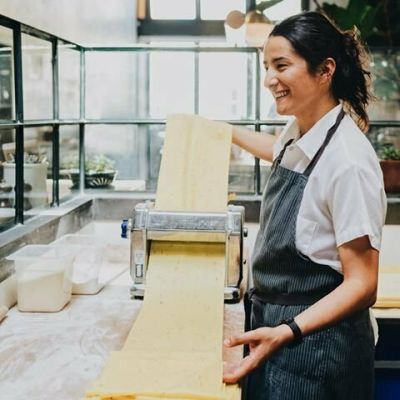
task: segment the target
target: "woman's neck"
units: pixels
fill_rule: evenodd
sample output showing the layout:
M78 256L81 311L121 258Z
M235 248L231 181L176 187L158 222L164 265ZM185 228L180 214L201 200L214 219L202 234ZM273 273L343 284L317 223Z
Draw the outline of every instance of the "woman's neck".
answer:
M302 136L310 130L315 124L317 122L326 114L339 104L337 100L332 98L328 101L322 102L315 108L306 113L302 113L302 115L296 117L300 132L300 136Z

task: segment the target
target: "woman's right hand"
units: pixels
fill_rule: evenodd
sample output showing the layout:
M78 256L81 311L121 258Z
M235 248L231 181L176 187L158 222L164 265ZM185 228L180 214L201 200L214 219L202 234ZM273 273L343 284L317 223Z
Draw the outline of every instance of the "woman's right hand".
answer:
M223 378L224 382L229 383L235 383L255 369L266 359L285 345L291 342L294 338L293 332L291 330L287 325L281 325L271 328L267 327L261 328L243 333L243 334L230 337L224 341L224 345L231 348L240 345L249 345L250 354L236 364L225 364Z

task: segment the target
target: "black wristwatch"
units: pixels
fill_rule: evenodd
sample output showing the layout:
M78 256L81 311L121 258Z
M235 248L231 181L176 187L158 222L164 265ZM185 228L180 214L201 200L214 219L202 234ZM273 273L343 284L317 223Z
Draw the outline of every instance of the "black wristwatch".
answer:
M301 330L293 318L288 318L290 319L285 319L280 322L280 324L285 324L289 326L289 327L292 331L294 335L294 339L290 344L288 347L292 347L297 345L301 343L303 339L303 336Z

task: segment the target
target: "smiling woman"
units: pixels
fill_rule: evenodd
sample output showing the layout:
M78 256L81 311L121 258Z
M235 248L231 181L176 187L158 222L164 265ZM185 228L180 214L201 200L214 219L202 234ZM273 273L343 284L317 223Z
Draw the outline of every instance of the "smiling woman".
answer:
M278 138L268 134L262 135L237 127L233 128L233 142L260 158L273 161L271 173L264 192L260 216L260 229L255 243L252 264L254 286L249 293L246 333L226 340L225 346L232 347L243 344L248 345L248 355L237 365L227 365L225 373L226 382L235 382L247 375L244 392L246 400L345 400L373 398L373 381L374 339L368 309L376 300L378 259L386 208L386 201L382 177L377 157L370 143L360 129L368 126L368 117L365 110L370 98L369 85L369 72L364 69L363 50L353 32L342 32L321 14L310 12L290 17L274 27L264 47L264 62L266 69L265 86L273 95L278 113L293 116Z

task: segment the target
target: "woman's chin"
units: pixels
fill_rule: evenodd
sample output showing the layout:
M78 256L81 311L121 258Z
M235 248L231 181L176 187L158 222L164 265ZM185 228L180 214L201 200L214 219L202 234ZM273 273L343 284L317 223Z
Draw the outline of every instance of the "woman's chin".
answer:
M287 116L292 115L292 114L288 108L286 107L281 107L277 106L276 108L276 112L281 116Z

